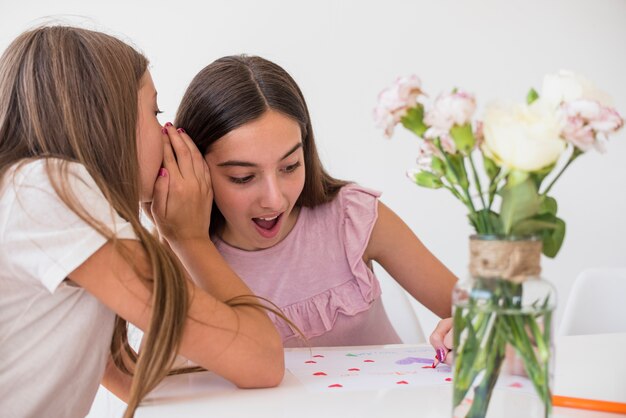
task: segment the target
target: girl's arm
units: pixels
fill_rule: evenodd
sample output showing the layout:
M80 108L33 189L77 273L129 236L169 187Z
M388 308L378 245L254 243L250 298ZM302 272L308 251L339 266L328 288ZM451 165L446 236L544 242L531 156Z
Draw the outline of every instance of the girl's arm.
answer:
M392 211L381 202L378 202L378 216L363 258L366 263L373 260L380 264L408 293L433 312L443 318L451 316L451 296L453 287L457 279L422 243L406 224Z
M120 371L114 363L111 356L109 355L103 378L102 377L101 385L108 389L112 393L121 400L128 404L129 395L131 389L132 377Z
M210 289L211 295L195 286L191 279L185 282L190 301L179 352L189 360L224 377L241 387L259 387L274 386L281 382L284 372L284 356L280 336L264 311L259 308L245 305L229 306L224 301L239 296L253 294L250 290L234 273L215 249L208 236L212 198L210 174L203 158L189 137L169 124L164 129L163 154L163 170L156 180L150 212L159 231L195 279ZM129 264L112 243L107 243L71 274L70 278L91 293L120 316L146 332L152 316L151 297L152 287L139 277L151 277L151 268L147 254L139 242L130 240L120 240L134 262ZM118 377L119 371L112 368L106 378L114 390L120 388L122 400L128 383Z
M191 299L180 348L180 354L199 365L224 377L240 387L265 387L278 385L283 378L284 368L282 342L275 328L265 313L261 309L247 306L229 306L195 286L188 279L186 283ZM111 243L107 243L69 275L71 279L97 298L117 314L145 332L152 317L151 290L119 253ZM224 283L225 288L232 289L240 287L230 282L240 282L236 275L229 271L221 257L206 253L203 259L206 266L207 280ZM122 244L131 252L134 264L142 274L150 271L148 257L138 241L122 240ZM241 284L242 294L247 293L245 285Z

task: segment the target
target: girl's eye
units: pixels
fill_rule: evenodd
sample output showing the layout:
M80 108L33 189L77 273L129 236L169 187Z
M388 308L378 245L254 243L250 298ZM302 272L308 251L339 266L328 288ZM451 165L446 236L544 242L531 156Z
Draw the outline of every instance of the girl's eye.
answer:
M252 180L254 176L250 175L249 176L241 177L229 177L229 180L234 183L237 184L243 184L247 183Z
M158 115L163 113L164 112L158 109L155 111L155 116L159 116Z
M283 169L284 172L289 173L293 172L302 165L301 164L299 161L294 164L288 166Z

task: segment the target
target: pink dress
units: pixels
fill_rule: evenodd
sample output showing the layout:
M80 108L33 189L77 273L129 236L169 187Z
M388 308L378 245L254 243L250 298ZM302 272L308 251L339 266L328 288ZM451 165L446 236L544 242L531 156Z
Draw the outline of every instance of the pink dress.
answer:
M377 199L380 194L356 185L352 184L343 187L332 202L312 208L303 207L292 230L280 243L268 249L256 251L247 251L235 248L214 236L216 247L234 270L247 284L255 294L267 298L280 307L287 317L295 323L308 339L311 346L336 346L390 344L402 342L389 321L380 298L381 292L379 283L373 272L362 259L377 217ZM280 318L270 315L281 335L286 347L307 346L305 342Z

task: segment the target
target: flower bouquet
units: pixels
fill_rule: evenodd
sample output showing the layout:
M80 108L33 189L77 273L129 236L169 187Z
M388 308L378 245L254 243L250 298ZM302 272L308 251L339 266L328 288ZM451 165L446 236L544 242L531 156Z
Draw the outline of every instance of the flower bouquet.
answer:
M471 93L458 89L439 95L433 102L429 101L417 76L400 78L380 95L374 115L378 125L389 138L399 123L419 138L417 167L408 172L408 177L421 187L447 190L467 207L469 221L476 233L470 241L470 280L457 284L453 296L453 321L455 354L453 403L455 416L486 417L493 389L499 377L507 373L527 376L540 400L536 416L549 416L551 412L551 316L555 302L554 288L538 278L540 254L555 258L565 237L565 222L557 216L558 204L550 194L554 184L575 160L593 148L603 153L608 136L623 127L623 119L611 105L607 95L593 87L589 81L571 72L562 71L545 77L541 92L531 89L522 103L500 101L488 105L481 120L475 119L476 99Z

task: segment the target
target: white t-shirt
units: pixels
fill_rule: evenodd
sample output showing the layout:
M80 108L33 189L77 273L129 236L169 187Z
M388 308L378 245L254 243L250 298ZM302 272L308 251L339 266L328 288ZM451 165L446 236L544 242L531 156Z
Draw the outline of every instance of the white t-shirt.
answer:
M74 270L106 243L107 239L72 212L55 193L48 178L43 159L23 165L19 170L10 169L0 183L0 415L4 418L45 417L83 417L88 413L103 375L112 336L115 314L86 291L65 279ZM119 238L137 239L130 224L115 213L83 165L69 162L69 185L89 214L116 231ZM50 160L56 165L60 160Z

